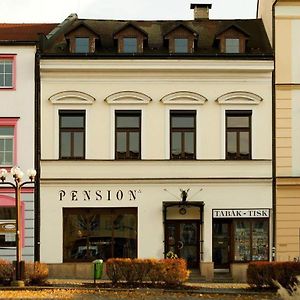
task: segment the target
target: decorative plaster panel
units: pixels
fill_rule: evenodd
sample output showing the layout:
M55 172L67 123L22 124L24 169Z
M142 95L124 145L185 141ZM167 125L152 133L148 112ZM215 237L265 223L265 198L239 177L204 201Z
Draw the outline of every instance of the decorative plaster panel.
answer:
M123 92L119 92L109 95L111 96L106 97L105 101L109 104L148 104L148 103L153 100L148 96L142 93L133 91L121 91Z
M259 104L263 99L259 96L253 93L240 91L235 91L237 92L233 92L227 93L223 95L216 99L216 103L217 102L220 104L234 104L238 105L245 104Z
M90 95L83 92L77 91L64 91L55 94L50 97L49 100L50 101L54 104L92 104L94 103L96 99Z
M171 93L163 97L160 101L164 104L200 104L200 105L204 104L207 100L205 97L197 93L186 91L181 91L177 92Z

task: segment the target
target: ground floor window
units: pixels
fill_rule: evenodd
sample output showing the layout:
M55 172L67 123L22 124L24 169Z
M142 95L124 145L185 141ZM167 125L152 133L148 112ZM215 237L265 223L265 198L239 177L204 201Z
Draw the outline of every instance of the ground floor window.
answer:
M227 268L231 262L259 261L268 260L269 258L269 219L214 219L213 224L213 260L216 268Z
M16 245L16 236L15 225L16 211L15 207L7 206L4 206L0 207L0 247L15 247Z
M137 208L63 208L63 257L64 261L90 261L94 259L101 259L106 260L113 257L124 257L135 258L137 255Z

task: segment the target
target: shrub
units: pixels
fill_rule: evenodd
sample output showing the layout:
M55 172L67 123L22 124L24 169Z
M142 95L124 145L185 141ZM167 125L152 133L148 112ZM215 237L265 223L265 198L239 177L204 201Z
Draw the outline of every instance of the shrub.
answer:
M0 259L0 283L3 284L4 284L11 281L13 278L13 274L14 270L12 262L6 260Z
M118 282L122 279L122 274L119 265L119 260L121 259L115 259L111 258L106 261L106 273L108 277L112 282L114 284Z
M290 289L298 283L297 276L300 275L300 262L251 262L248 267L247 274L247 279L248 283L252 286L261 287L265 286L274 288L277 287L275 281L285 288Z
M189 276L189 272L187 269L187 265L185 260L183 259L165 259L164 262L164 270L165 268L164 275L164 282L169 285L180 285L187 280Z
M188 279L189 273L187 269L186 261L183 259L164 259L160 260L154 259L131 259L127 258L123 259L118 258L116 259L109 259L106 263L106 271L107 275L112 282L116 283L123 280L130 284L140 282L142 282L147 279L150 279L152 283L156 283L161 282L170 285L179 285Z
M28 283L34 285L38 285L45 284L48 277L48 274L49 272L47 264L38 262L27 262L25 265L25 276Z

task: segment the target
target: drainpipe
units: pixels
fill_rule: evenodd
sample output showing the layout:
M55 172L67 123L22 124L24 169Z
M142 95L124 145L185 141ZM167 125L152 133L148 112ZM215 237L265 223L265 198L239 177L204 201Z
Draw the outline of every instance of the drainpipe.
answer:
M35 115L35 128L34 132L35 136L35 168L37 172L35 184L34 203L34 261L40 261L40 148L41 150L40 143L40 47L39 43L36 44L35 65L35 111L34 109Z
M277 177L276 170L276 71L275 73L276 65L276 59L275 52L276 54L275 45L275 6L279 0L276 0L272 6L272 43L274 58L274 69L272 73L272 130L272 188L272 198L273 218L273 222L272 249L272 260L276 260L276 211L277 213L276 204L276 175Z

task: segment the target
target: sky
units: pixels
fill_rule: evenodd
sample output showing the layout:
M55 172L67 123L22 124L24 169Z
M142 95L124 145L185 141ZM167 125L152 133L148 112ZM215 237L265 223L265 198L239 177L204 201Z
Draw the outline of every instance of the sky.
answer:
M107 19L130 20L180 20L193 19L193 12L190 8L190 3L211 3L212 7L210 14L210 19L231 19L256 18L256 12L257 0L161 0L0 0L0 23L59 23L72 13L77 13L79 18L88 19Z

